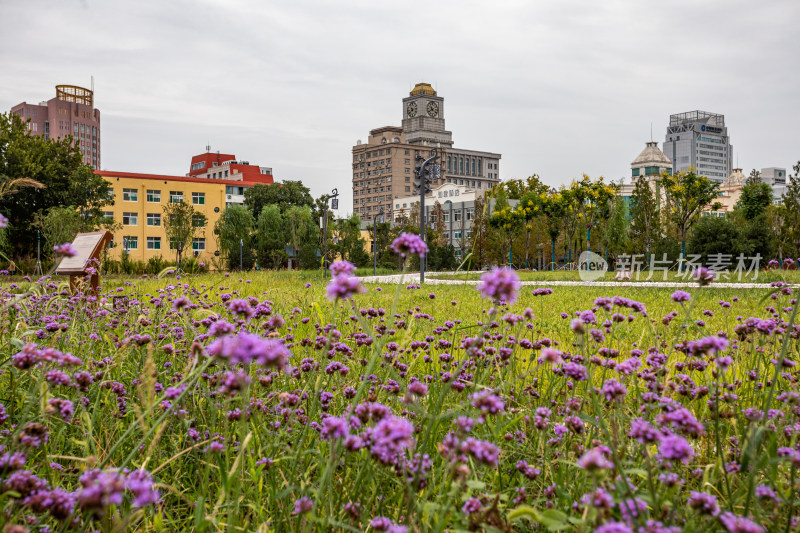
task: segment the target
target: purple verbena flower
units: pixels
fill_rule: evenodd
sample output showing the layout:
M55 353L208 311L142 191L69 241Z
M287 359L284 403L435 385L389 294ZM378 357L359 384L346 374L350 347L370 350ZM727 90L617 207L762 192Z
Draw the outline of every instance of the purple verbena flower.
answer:
M418 235L409 233L402 233L391 243L391 249L402 257L404 257L409 254L416 254L423 258L428 251L428 247L426 244Z
M73 247L71 243L65 243L58 245L54 246L54 250L56 255L68 257L75 257L77 254L77 250Z
M519 277L513 269L506 267L500 267L484 273L481 277L477 288L483 297L491 300L497 303L513 304L518 297L521 284Z

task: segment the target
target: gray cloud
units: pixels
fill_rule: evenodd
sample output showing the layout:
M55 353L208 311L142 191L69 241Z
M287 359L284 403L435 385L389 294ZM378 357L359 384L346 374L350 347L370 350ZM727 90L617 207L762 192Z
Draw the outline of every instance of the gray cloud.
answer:
M432 81L447 103L447 124L458 146L502 152L501 178L539 174L548 183L556 186L584 173L618 179L628 174L628 165L649 138L652 121L654 140L662 141L669 114L697 109L724 113L741 167L790 166L799 159L795 129L800 120L800 62L795 34L800 17L800 3L793 0L755 2L739 1L495 1L384 2L364 1L236 1L0 0L0 61L5 69L0 108L53 97L55 83L88 84L90 75L95 75L97 105L103 114L103 166L113 170L185 174L191 157L206 145L273 168L277 179L303 179L317 196L335 186L346 193L340 205L350 206L350 147L373 127L401 123L401 99L416 81Z

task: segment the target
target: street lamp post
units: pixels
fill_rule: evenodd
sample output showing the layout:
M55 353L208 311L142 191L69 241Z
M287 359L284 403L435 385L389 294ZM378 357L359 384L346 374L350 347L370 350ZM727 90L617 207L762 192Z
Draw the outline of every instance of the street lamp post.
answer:
M376 276L377 264L377 224L378 216L376 215L373 220L373 244L372 242L373 260L374 265L373 268L373 275ZM384 212L384 206L381 205L380 208L379 215L382 219Z
M327 233L328 211L328 199L332 200L331 205L331 209L336 210L338 209L338 189L334 188L331 194L324 197L323 230L323 259L322 263L323 271L323 280L327 279Z
M243 239L240 239L240 271L243 271Z
M416 170L416 184L419 189L420 195L420 238L426 242L425 193L430 192L430 184L432 180L437 179L441 174L441 168L439 164L434 164L434 161L438 160L439 156L435 148L430 151L430 156L425 160L421 155L417 155L417 160L422 162ZM426 257L420 257L420 283L424 283L425 261Z

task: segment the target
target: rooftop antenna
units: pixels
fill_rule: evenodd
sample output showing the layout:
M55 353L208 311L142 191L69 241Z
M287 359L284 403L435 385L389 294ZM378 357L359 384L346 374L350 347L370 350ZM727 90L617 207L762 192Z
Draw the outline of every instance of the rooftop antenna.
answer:
M206 146L206 153L209 153L210 151L210 140Z
M91 76L91 88L92 94L94 91L94 78L92 74Z

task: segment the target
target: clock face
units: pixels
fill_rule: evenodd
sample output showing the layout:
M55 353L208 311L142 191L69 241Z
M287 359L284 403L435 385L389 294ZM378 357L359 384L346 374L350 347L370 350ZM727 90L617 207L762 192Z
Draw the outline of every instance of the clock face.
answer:
M437 116L439 112L439 108L437 103L435 102L429 102L426 108L428 116L432 117L436 117Z
M407 107L407 114L409 118L415 117L417 114L417 103L415 102L410 102Z

